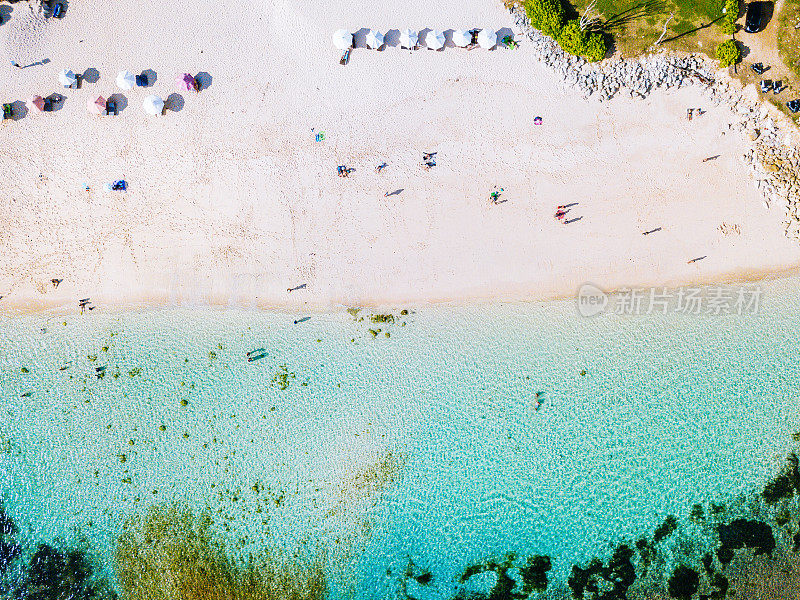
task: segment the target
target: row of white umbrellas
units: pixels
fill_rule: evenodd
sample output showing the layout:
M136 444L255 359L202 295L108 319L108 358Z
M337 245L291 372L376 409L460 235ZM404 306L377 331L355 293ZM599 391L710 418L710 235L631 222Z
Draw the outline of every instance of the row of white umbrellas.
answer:
M119 73L116 80L118 87L124 90L129 90L133 88L135 84L135 76L127 70L124 70ZM77 75L72 71L68 69L64 69L59 73L58 78L59 82L65 87L70 87L77 82Z
M333 43L340 51L353 47L353 34L345 29L339 29L333 35ZM439 50L445 46L445 36L443 32L436 30L429 30L424 37L425 44L429 49ZM497 43L497 33L491 29L481 29L478 34L477 41L480 46L486 49L492 49ZM399 42L401 47L408 48L415 48L419 42L419 35L417 31L406 28L400 32ZM452 39L454 44L459 47L466 47L472 42L472 33L467 30L459 29L453 31ZM380 31L370 29L366 36L366 44L369 48L378 49L384 44L384 36Z
M144 98L143 105L143 109L147 114L154 115L161 114L164 106L164 100L160 97L156 95L150 95ZM116 79L116 83L119 88L125 90L131 90L136 84L136 76L128 70L124 70L119 72ZM89 98L87 105L89 111L96 114L100 114L105 110L106 100L101 96ZM70 87L77 81L77 77L71 70L65 69L59 73L58 78L59 82L65 87ZM28 102L28 106L38 112L44 111L44 103L40 96L35 96Z
M117 86L121 89L126 90L132 89L136 83L136 78L134 74L127 70L119 71L116 81ZM58 78L59 82L65 87L71 87L77 80L77 76L72 70L64 69L59 73Z

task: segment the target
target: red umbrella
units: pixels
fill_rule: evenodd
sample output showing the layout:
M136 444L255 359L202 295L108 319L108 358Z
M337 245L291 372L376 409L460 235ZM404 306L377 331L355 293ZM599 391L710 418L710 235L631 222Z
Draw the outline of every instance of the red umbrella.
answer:
M184 73L177 78L176 82L179 90L184 91L197 91L197 84L196 79L192 75L188 73Z
M44 112L45 100L40 96L36 95L31 97L27 103L29 109L34 112Z
M95 97L90 97L87 103L87 107L90 113L95 114L103 114L106 109L106 102L105 98L101 96Z

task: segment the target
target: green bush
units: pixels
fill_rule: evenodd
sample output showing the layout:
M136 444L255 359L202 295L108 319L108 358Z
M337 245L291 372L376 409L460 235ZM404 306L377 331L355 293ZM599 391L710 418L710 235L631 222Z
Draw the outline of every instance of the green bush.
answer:
M723 33L727 35L733 35L736 31L736 24L733 22L725 19L720 22L720 26Z
M734 40L728 40L718 45L716 49L716 56L720 63L720 67L727 67L738 62L741 57L741 52Z
M556 40L564 51L572 55L583 56L590 61L594 62L604 59L607 49L606 40L602 34L597 32L591 33L580 28L580 23L578 19L574 19L564 22L564 8L560 0L526 0L525 9L531 23L531 26Z
M562 27L564 19L564 9L560 0L528 0L525 4L525 9L532 26L548 36L556 38Z
M725 21L733 23L738 19L739 7L739 0L726 0L725 2L724 9Z
M601 60L605 57L607 50L607 44L602 34L598 33L591 33L588 38L584 52L585 58L591 62L596 62Z
M572 19L566 23L556 37L556 39L563 50L568 53L574 55L581 55L585 52L587 41L587 35L580 27L579 19Z

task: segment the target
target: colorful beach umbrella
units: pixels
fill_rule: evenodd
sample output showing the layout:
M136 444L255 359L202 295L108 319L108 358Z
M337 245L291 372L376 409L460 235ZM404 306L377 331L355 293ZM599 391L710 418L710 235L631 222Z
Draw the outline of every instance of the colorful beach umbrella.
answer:
M146 113L152 115L157 115L161 114L164 106L164 100L158 96L154 95L150 95L145 98L143 102L143 108Z
M118 87L124 90L130 90L135 86L136 82L136 78L134 74L127 70L124 70L119 72L116 79L116 83Z
M26 104L29 110L33 112L44 112L45 100L41 96L35 95L28 100Z
M101 96L93 96L88 99L87 104L87 108L90 113L95 114L103 114L106 109L106 99Z
M418 34L416 31L406 28L401 32L399 40L401 48L414 49L418 44Z
M353 46L353 38L352 33L345 29L339 29L334 33L332 38L334 44L337 48L341 50L345 50Z
M468 46L471 42L471 34L468 30L459 29L454 31L452 36L453 42L456 46L460 47L464 47Z
M184 73L178 76L176 82L179 90L184 91L192 91L196 90L196 80L190 73Z
M64 69L58 74L58 79L62 86L67 87L71 87L77 80L77 76L70 70Z
M375 49L379 49L383 45L384 41L384 35L380 31L371 29L366 36L366 45L370 48Z
M443 33L439 31L435 30L431 30L426 34L425 39L425 44L429 49L438 50L444 47L445 41L445 37Z
M478 35L478 43L482 48L489 49L493 48L497 43L497 35L495 31L491 29L482 29Z

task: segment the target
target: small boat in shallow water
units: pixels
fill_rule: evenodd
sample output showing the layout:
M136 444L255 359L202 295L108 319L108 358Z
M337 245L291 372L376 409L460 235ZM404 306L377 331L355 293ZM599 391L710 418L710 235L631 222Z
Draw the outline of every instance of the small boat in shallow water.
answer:
M259 349L252 350L246 353L247 358L248 362L253 362L261 359L267 356L267 351L263 348L257 348Z

